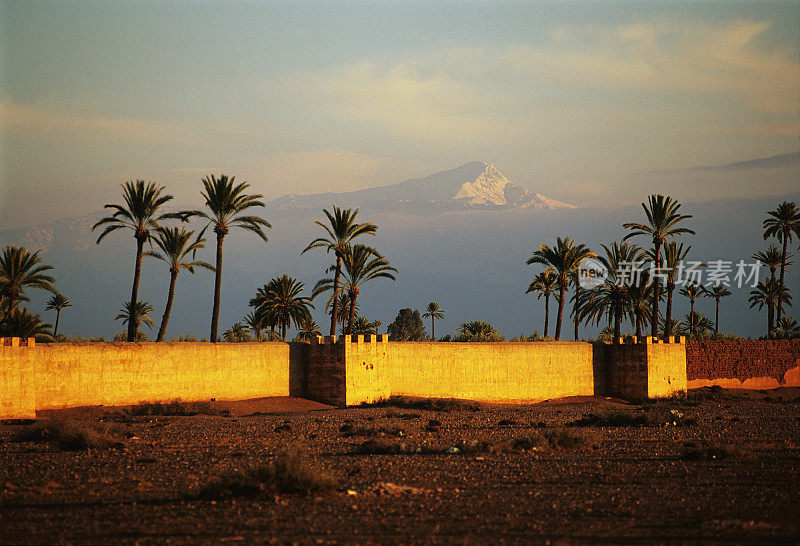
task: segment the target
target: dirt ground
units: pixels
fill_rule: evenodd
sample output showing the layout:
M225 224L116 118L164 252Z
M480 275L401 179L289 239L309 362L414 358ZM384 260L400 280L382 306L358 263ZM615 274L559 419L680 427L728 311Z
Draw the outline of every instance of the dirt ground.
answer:
M134 415L126 408L85 408L40 414L38 422L7 421L0 424L0 542L4 544L217 543L221 542L334 543L499 543L546 542L575 543L691 543L800 542L800 389L737 391L704 388L683 398L636 405L603 398L583 398L513 406L405 400L390 406L336 409L296 399L267 399L207 406L228 411L226 415L164 416ZM282 457L288 447L300 452L315 473L331 475L339 484L330 492L303 494L266 489L255 496L209 498L200 494L204 487L231 473L263 465ZM117 442L102 449L72 450L30 435L29 430L56 417L83 427L107 427ZM360 452L382 450L395 452L382 454Z

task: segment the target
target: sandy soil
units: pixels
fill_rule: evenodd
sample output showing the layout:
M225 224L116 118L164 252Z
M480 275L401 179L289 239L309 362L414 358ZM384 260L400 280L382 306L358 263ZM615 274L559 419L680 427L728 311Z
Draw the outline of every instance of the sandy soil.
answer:
M449 412L407 406L334 409L296 399L265 399L216 405L231 412L231 416L131 416L121 408L87 408L61 411L59 416L82 420L85 425L112 423L125 437L118 448L68 452L50 443L20 442L18 436L34 424L16 421L0 423L0 540L3 544L273 542L319 543L502 542L728 543L800 542L800 389L733 391L700 388L687 398L633 406L610 399L584 398L527 405L460 406ZM200 500L200 489L228 471L240 471L272 461L286 446L297 446L316 469L334 476L341 484L334 492L308 495L270 493L254 498ZM400 445L411 453L359 454L357 446L374 439ZM573 424L588 415L631 418L620 427L585 418L581 427ZM535 443L548 434L572 438L575 445L544 445Z

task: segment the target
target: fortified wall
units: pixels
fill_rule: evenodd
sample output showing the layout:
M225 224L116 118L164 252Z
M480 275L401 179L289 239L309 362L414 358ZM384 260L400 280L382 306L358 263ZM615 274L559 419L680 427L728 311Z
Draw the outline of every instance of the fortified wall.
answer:
M234 400L272 396L297 396L337 406L353 405L398 395L420 397L459 398L493 402L531 402L560 397L602 395L634 400L670 395L686 389L686 347L684 343L662 343L647 337L630 344L596 344L573 342L482 343L389 342L386 336L342 336L319 338L312 343L81 343L37 344L14 338L0 339L0 418L34 417L37 410L93 405L127 405L147 401L180 399L185 401Z
M793 340L745 340L723 341L694 341L687 343L687 376L689 388L718 385L727 388L740 388L763 389L781 386L800 386L800 339Z

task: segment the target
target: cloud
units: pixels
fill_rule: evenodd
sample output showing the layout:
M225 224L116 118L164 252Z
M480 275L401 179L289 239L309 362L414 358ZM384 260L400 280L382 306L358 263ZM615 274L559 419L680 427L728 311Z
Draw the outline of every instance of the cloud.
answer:
M742 119L753 125L752 133L780 136L798 132L798 105L800 98L800 69L795 48L767 48L760 44L770 31L770 24L742 19L721 24L663 19L615 26L584 25L554 27L542 43L478 48L454 47L440 49L397 61L370 60L323 71L298 73L271 90L309 105L327 118L343 122L362 121L388 128L394 135L430 143L487 144L499 145L531 140L532 135L633 134L657 125L675 133L688 126L694 132L709 132L730 124L731 133L742 134Z
M94 142L119 142L145 144L185 144L191 140L193 131L187 125L158 119L142 119L120 116L94 116L72 113L69 109L49 103L31 104L23 104L6 97L0 100L0 123L6 135L43 141L58 140L74 140Z

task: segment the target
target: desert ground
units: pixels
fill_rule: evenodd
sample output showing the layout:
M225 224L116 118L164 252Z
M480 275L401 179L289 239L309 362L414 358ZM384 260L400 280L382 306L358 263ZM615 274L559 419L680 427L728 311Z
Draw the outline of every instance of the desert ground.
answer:
M0 426L0 542L4 544L215 543L405 543L416 542L474 543L571 542L731 543L800 542L800 388L745 392L704 387L684 397L639 404L604 398L563 399L528 405L481 405L465 401L394 399L378 406L337 409L298 399L262 399L235 403L163 404L117 408L98 407L42 412L35 421L4 421Z

